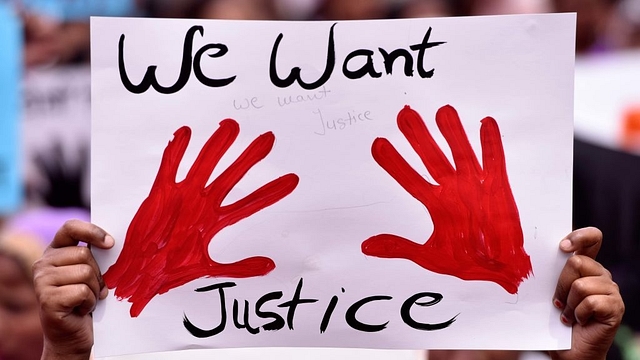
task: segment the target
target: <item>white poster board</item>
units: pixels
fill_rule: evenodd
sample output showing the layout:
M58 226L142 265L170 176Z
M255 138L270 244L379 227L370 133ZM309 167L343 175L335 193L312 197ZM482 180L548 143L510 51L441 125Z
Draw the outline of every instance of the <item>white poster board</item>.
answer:
M557 250L560 239L570 231L572 150L574 14L349 22L268 22L92 18L92 221L108 230L118 241L113 251L95 251L111 293L95 312L96 356L200 348L245 347L339 347L405 349L448 348L553 349L570 347L570 330L562 324L550 301L564 257Z

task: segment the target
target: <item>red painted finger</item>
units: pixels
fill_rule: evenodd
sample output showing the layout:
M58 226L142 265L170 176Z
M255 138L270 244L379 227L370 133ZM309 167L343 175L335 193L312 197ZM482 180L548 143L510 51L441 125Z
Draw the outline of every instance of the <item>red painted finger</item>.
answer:
M297 187L299 180L298 176L294 174L287 174L268 183L241 199L232 204L227 205L220 207L220 212L224 220L215 226L221 229L233 224L277 202L291 193Z
M408 106L406 106L398 113L398 126L414 150L419 156L429 172L437 182L441 184L445 178L453 175L455 171L449 161L433 138L420 115Z
M466 134L456 110L450 104L440 108L436 114L436 122L441 132L445 138L451 149L457 173L469 176L478 176L480 173L480 166Z
M480 122L482 123L480 131L483 165L484 174L488 177L502 181L507 178L505 156L499 128L497 122L492 117L486 117Z
M162 160L153 186L158 186L161 184L168 184L175 183L179 165L183 157L190 140L191 134L191 128L184 126L174 132L174 137L167 145L163 153Z
M223 264L217 264L217 266L212 267L209 275L219 277L242 278L260 276L264 276L273 270L276 266L273 260L269 258L260 256L257 256L244 259L233 263Z
M366 255L384 258L397 258L412 259L417 254L424 251L421 245L400 236L389 234L381 234L369 238L361 244L361 251Z
M400 155L392 144L386 138L376 138L372 145L372 155L376 162L410 194L415 198L424 204L433 200L433 196L436 186L428 182L409 165L404 158Z
M236 139L239 133L239 125L234 119L226 119L220 122L220 126L211 136L202 148L187 175L184 181L190 181L198 187L204 188L218 162L231 146Z
M257 137L226 170L221 173L206 189L206 192L211 194L215 203L219 206L231 190L245 175L251 168L266 157L272 149L275 141L275 137L272 132L267 132Z

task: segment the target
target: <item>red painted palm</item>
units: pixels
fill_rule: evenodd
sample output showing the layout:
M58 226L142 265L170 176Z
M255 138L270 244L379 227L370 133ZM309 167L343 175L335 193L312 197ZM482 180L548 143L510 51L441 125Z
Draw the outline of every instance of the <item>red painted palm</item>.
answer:
M434 224L434 230L429 239L420 243L393 234L382 234L371 237L362 243L362 252L367 255L384 258L401 258L410 260L424 268L437 273L455 276L464 280L483 280L497 283L510 293L516 293L521 282L532 274L531 262L523 247L523 237L518 210L509 184L500 132L496 121L490 117L483 118L480 132L482 152L482 168L465 133L456 110L450 106L444 106L437 111L436 122L451 149L455 167L449 161L432 137L420 115L407 105L399 113L397 119L398 127L419 156L437 184L430 183L410 166L386 138L377 138L372 145L372 154L377 163L384 169L409 193L427 208Z
M292 192L298 184L298 177L294 174L287 174L270 182L234 203L223 205L223 201L232 189L252 167L267 156L274 145L275 137L270 131L256 138L232 164L207 186L208 179L221 158L231 146L239 134L239 126L233 119L225 119L206 143L183 181L176 182L177 170L190 140L191 130L186 126L178 129L165 149L157 176L148 197L144 200L129 226L122 251L118 259L103 276L109 288L115 288L115 295L132 303L130 315L136 318L153 297L202 277L224 277L241 278L265 275L275 268L275 263L269 258L260 256L250 257L231 263L219 263L210 258L208 250L209 243L219 231L277 202Z

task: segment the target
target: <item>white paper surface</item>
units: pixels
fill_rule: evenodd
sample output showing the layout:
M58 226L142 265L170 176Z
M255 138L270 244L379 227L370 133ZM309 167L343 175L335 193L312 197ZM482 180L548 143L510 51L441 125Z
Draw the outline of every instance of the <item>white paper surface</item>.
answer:
M570 330L561 324L551 301L557 275L564 262L556 244L571 230L571 194L574 42L575 15L543 15L350 22L268 22L92 18L92 221L108 230L117 240L115 249L95 253L112 289L95 313L96 356L183 349L237 347L335 347L409 349L444 348L558 349L570 346ZM209 190L188 174L205 142L221 127L228 129L233 121L239 125L239 134L213 170L208 183L230 175L224 172L256 138L270 131L275 139L273 146L231 189L221 205L233 204L275 179L290 173L278 201L249 202L262 209L230 225L209 230L226 219L206 197L222 188L220 180ZM464 165L449 165L455 176L441 179L432 167L437 150L419 135L417 141L430 159L426 168L397 125L398 113L420 115L449 164L455 164L451 148L464 148L466 141L446 141L434 120L439 108L449 117L442 122L454 129L450 104L457 112L484 180L476 183L462 176ZM448 250L417 246L403 258L386 258L363 253L362 243L374 236L387 233L423 245L432 235L435 223ZM127 78L136 87L152 64L159 84L170 88L179 77L187 33L192 35L193 45L186 62L190 77L181 89L166 95L151 87L137 94L125 89L119 68L119 41L124 34L122 57ZM504 148L508 186L484 167L480 135L481 119L493 116ZM509 276L493 267L492 259L520 237L525 245L514 253L529 257L533 273L502 287L495 279ZM385 138L417 173L417 192L428 192L429 202L413 197L388 171L402 161L395 159L384 167L376 161L390 155L389 147L371 150ZM332 26L336 67L323 85L306 91L296 82L286 87L277 87L270 78L270 62L283 80L296 65L304 82L314 83L325 70ZM381 49L389 53L400 48L412 55L412 76L405 75L401 57L387 75ZM176 177L168 171L156 181L163 153L172 139L170 152L186 145L184 156L166 157L164 166L179 163ZM364 66L368 58L355 50L370 50L373 74L350 80L346 75ZM234 79L227 86L207 87L197 76L215 79ZM518 212L503 210L504 190L513 196ZM123 275L109 268L126 257L133 261ZM484 276L470 266L450 269L468 261L492 269ZM264 267L219 265L259 256L253 263ZM185 125L191 129L190 141L181 140ZM220 287L224 287L225 317L221 308ZM282 34L274 61L271 56L278 36ZM146 292L158 293L147 302L140 300ZM211 276L192 277L205 267ZM470 248L466 239L482 245ZM218 140L210 150L221 149Z

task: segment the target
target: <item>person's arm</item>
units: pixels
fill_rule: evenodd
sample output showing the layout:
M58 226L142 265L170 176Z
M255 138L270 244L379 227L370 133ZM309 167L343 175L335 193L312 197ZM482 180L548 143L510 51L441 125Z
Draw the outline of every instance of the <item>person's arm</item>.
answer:
M89 248L77 245L81 242L100 248L107 249L113 246L115 240L103 230L95 225L77 220L70 220L61 227L42 257L33 265L35 289L40 306L40 315L44 336L44 348L41 360L86 360L90 358L93 341L93 330L91 314L98 300L106 297L108 290L103 282L101 272Z
M559 277L553 300L554 305L562 310L560 322L573 327L571 350L553 351L549 353L552 359L573 360L604 360L621 322L625 307L617 285L612 279L610 272L595 260L602 242L602 233L597 228L584 228L571 232L560 244L560 250L566 253L573 253L566 263Z

